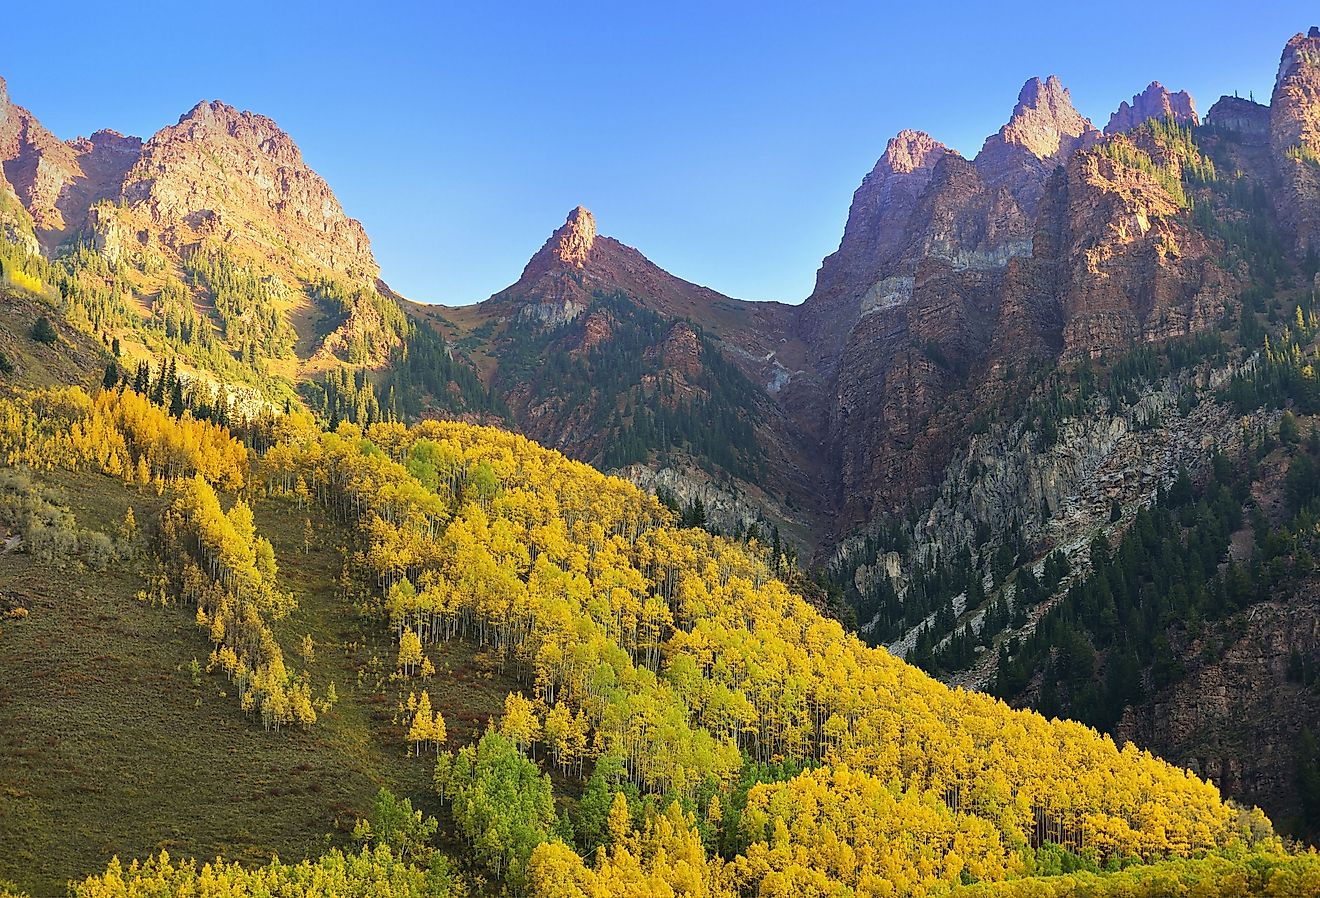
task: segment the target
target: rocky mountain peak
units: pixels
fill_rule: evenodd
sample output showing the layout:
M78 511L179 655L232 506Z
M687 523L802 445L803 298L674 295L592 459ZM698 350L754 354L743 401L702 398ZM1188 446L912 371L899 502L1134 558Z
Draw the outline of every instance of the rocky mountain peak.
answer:
M1199 123L1194 101L1190 94L1185 91L1172 93L1158 81L1152 81L1142 92L1133 96L1131 103L1123 101L1111 117L1104 130L1106 135L1129 131L1151 119L1161 120L1170 118L1179 123L1195 125Z
M151 144L182 141L214 143L232 141L243 145L282 164L304 166L300 150L290 137L269 117L237 108L218 100L200 102L180 118L177 125L163 129L153 137Z
M932 169L948 148L925 132L905 129L890 140L883 155L877 164L877 168L893 174L909 174L920 169Z
M1033 214L1043 192L1045 180L1057 165L1065 163L1076 150L1092 145L1100 136L1099 131L1073 107L1070 93L1056 76L1051 75L1043 80L1039 77L1028 80L1021 90L1009 120L997 133L988 137L974 162L989 187L1006 187L1025 212Z
M1307 252L1320 245L1320 171L1314 163L1320 152L1320 29L1313 28L1306 34L1297 33L1286 44L1282 54L1269 111L1270 145L1276 166L1290 195L1282 206L1288 227L1296 236L1298 251Z
M32 113L10 100L6 86L0 79L0 163L6 180L30 217L37 237L44 248L50 251L83 222L90 204L117 191L123 174L134 162L142 142L109 132L94 136L95 140L64 142L45 129Z
M1039 159L1062 160L1075 149L1078 139L1095 131L1093 124L1074 108L1069 91L1054 74L1042 81L1039 77L1028 80L1022 88L1009 121L997 134L1005 143L1018 145L1028 150Z
M888 276L911 238L912 214L923 191L927 188L941 159L958 154L924 132L905 129L893 137L873 169L864 178L854 194L839 249L823 260L812 295L801 307L802 327L808 342L837 348L861 312L862 297L879 281Z
M579 268L583 267L595 242L597 232L595 219L592 213L584 207L580 205L569 213L564 225L554 232L552 239L555 254L562 263Z
M1271 136L1276 153L1300 145L1320 150L1320 30L1313 27L1306 35L1298 33L1288 41L1282 53L1271 104Z
M123 198L138 219L133 228L145 230L176 249L207 236L247 245L278 265L310 265L358 280L374 280L380 273L361 223L347 216L325 180L306 164L295 142L270 118L216 101L202 101L179 118L178 124L161 129L143 146L141 157L124 180Z

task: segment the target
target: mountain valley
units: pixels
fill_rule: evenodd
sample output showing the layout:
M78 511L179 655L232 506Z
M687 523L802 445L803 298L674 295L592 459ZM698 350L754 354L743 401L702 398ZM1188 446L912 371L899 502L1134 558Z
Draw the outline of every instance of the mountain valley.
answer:
M1095 126L1055 75L1028 79L1004 125L969 159L923 131L899 131L855 191L841 240L800 305L732 298L664 271L578 205L506 288L471 306L429 303L390 288L365 231L271 118L205 100L146 139L105 130L64 142L0 92L0 898L185 894L836 895L1166 894L1161 883L1223 894L1320 894L1320 699L1320 28L1286 40L1269 105L1225 95L1200 113L1193 97L1153 81Z

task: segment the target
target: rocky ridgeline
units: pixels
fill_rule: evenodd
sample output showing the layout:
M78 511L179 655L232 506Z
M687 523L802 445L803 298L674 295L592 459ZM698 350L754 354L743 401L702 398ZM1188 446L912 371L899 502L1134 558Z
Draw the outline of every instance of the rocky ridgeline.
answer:
M204 238L239 246L282 268L303 269L310 265L366 284L380 276L362 224L347 216L323 178L307 166L293 140L270 119L217 102L203 102L146 141L107 130L64 142L54 136L28 111L10 101L5 83L0 82L0 218L10 220L10 230L27 231L15 217L21 208L37 241L31 248L52 256L70 239L85 238L111 259L128 258L148 248L175 255Z
M1170 119L1180 124L1197 125L1199 121L1193 98L1185 91L1172 93L1158 81L1153 81L1145 90L1133 97L1131 103L1124 101L1112 115L1104 130L1105 135L1127 132L1152 119L1161 120Z

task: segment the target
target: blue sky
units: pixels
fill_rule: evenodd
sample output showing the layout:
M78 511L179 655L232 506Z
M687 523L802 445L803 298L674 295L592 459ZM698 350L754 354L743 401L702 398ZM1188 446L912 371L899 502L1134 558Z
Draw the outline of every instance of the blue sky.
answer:
M203 99L218 99L271 116L289 132L353 216L363 220L387 280L410 299L458 304L476 301L515 281L528 257L579 202L594 211L601 231L635 246L675 274L741 298L799 301L810 292L821 259L838 245L852 191L898 129L921 128L969 156L1006 120L1022 83L1031 75L1059 74L1080 110L1102 126L1111 110L1153 79L1192 92L1202 113L1224 92L1267 98L1284 40L1320 20L1312 2L1156 3L1115 0L1101 4L863 3L426 3L65 3L56 16L40 3L13 4L4 14L10 38L0 64L12 96L64 139L106 127L146 137Z

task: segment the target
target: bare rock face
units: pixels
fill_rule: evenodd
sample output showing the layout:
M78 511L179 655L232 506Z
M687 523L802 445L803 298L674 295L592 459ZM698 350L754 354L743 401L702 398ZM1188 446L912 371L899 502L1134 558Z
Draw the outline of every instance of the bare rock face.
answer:
M553 251L560 262L580 268L584 266L594 242L596 234L596 226L594 216L584 207L579 205L569 215L565 225L555 233L558 241Z
M1147 341L1188 334L1211 326L1235 292L1231 277L1217 265L1218 251L1191 223L1176 200L1150 174L1120 165L1099 152L1077 157L1069 167L1066 237L1061 262L1069 271L1061 296L1065 356L1078 357L1119 350L1135 341ZM1127 140L1122 134L1110 140ZM1159 153L1153 145L1144 149Z
M1270 141L1276 164L1285 184L1285 195L1278 204L1280 215L1296 234L1297 248L1303 252L1320 249L1320 29L1312 28L1308 34L1297 34L1287 42L1283 51L1270 107Z
M1034 78L1024 84L1010 119L998 132L987 139L974 162L990 187L1006 186L1027 214L1033 214L1043 192L1045 182L1055 167L1066 162L1076 150L1093 145L1100 135L1091 122L1074 109L1070 94L1055 75L1044 79Z
M173 126L162 129L146 143L140 159L126 177L122 193L132 227L175 251L206 236L254 250L277 264L297 267L308 264L360 281L373 281L380 273L361 223L347 216L325 181L306 165L297 146L271 119L213 101L199 103Z
M125 173L136 161L141 149L141 140L105 131L67 143L61 141L43 127L31 113L10 101L4 81L0 78L0 160L6 181L31 218L35 233L48 253L82 224L92 203L117 195Z
M1159 120L1171 119L1180 124L1198 125L1199 121L1193 99L1186 91L1171 93L1159 81L1153 81L1145 90L1133 97L1131 103L1124 101L1112 115L1103 132L1108 135L1129 131L1152 119Z
M1000 303L1003 278L1008 261L1031 254L1031 225L1005 187L988 187L974 165L950 151L938 160L927 186L910 209L908 238L884 276L863 295L859 319L846 339L834 389L830 439L838 453L845 519L862 520L877 510L901 503L914 485L932 481L945 462L960 433L958 426L945 427L936 419L952 397L980 377Z
M1292 595L1251 606L1234 622L1236 626L1197 635L1180 632L1173 648L1189 669L1185 677L1138 707L1126 709L1117 736L1131 739L1202 776L1213 779L1225 793L1245 803L1262 806L1278 821L1302 812L1297 774L1297 746L1302 725L1320 715L1320 702L1313 690L1289 677L1288 660L1293 651L1312 658L1320 644L1320 585L1313 578L1300 584Z
M1286 43L1280 62L1271 103L1271 140L1276 153L1296 146L1320 148L1320 30L1313 27L1308 35L1297 34Z

